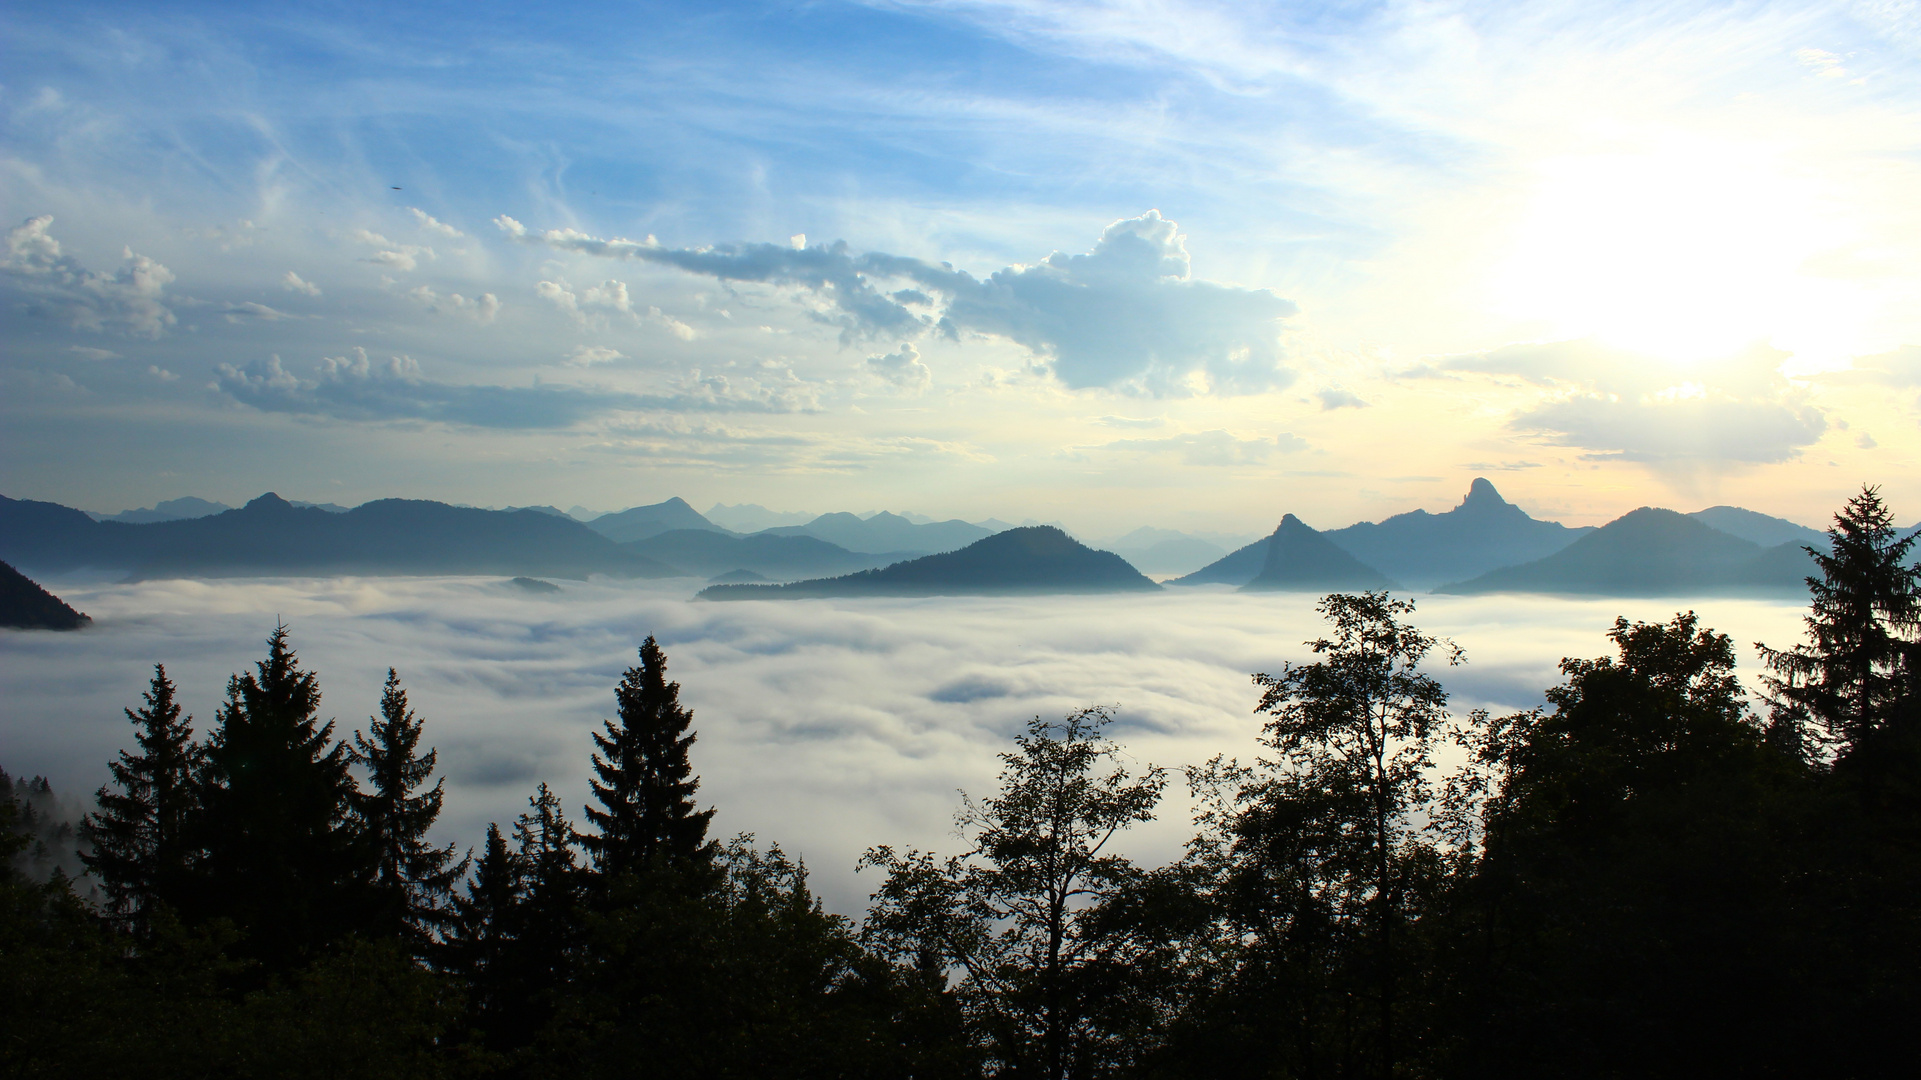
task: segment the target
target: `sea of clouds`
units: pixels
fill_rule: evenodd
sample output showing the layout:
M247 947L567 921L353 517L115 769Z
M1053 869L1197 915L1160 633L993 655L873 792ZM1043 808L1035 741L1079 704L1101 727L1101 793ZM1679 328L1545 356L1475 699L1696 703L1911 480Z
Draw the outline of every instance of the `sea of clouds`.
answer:
M96 622L82 633L0 631L0 766L17 775L46 774L61 794L78 797L106 782L108 760L132 739L122 708L138 705L155 661L164 662L204 733L230 676L260 658L276 619L285 620L303 663L320 674L324 715L339 719L339 735L366 728L388 666L397 668L448 780L441 839L476 846L490 820L508 824L543 779L559 791L576 821L588 794L590 734L613 710L613 689L645 635L658 636L700 736L693 753L703 800L717 807L715 835L747 831L803 857L830 909L857 914L878 882L852 868L864 848L883 843L959 851L951 822L960 790L991 794L1002 753L1027 720L1098 703L1119 706L1113 731L1136 768L1198 764L1216 754L1254 758L1260 726L1250 674L1311 657L1303 643L1321 633L1312 595L1177 589L1151 595L694 602L690 582L564 582L550 595L483 578L278 579L47 584ZM1801 606L1773 602L1420 596L1414 623L1465 648L1465 666L1436 669L1459 711L1537 706L1562 657L1610 654L1604 634L1616 615L1655 621L1691 607L1740 646L1743 679L1754 685L1753 641L1785 646L1799 637ZM1133 831L1124 849L1144 861L1173 859L1191 830L1184 787L1176 776L1160 821Z

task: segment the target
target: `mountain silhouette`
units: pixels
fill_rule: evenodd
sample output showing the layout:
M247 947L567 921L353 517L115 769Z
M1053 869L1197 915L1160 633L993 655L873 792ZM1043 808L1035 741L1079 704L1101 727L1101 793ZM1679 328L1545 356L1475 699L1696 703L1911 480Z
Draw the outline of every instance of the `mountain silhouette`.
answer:
M766 534L791 536L806 535L821 539L853 552L875 554L906 552L939 553L957 550L992 534L991 529L957 520L917 524L891 512L880 512L865 520L847 511L822 515L802 526L782 526L764 530Z
M232 508L225 504L189 496L171 500L159 501L154 507L128 510L112 515L88 514L96 520L107 520L133 524L140 524L200 517L222 512Z
M0 562L0 627L31 629L67 630L79 628L91 622L88 616L77 611L5 562Z
M1559 552L1528 563L1496 569L1469 580L1436 588L1439 593L1531 592L1633 596L1800 592L1816 564L1794 543L1765 547L1712 528L1697 518L1666 509L1642 507L1582 537Z
M636 507L592 519L586 524L594 531L618 543L627 543L648 538L673 530L703 530L719 532L727 531L710 521L679 497L674 497L660 503Z
M1497 568L1540 559L1568 546L1591 528L1570 529L1558 523L1533 519L1518 507L1504 500L1490 481L1476 477L1459 506L1434 515L1419 509L1389 517L1378 523L1360 523L1324 533L1325 537L1364 563L1413 588L1427 588L1440 583L1464 580Z
M1247 584L1260 574L1265 565L1270 537L1262 537L1191 573L1167 583L1175 585L1230 584L1238 586Z
M735 570L751 571L763 580L783 581L846 574L916 557L920 552L899 552L877 555L854 552L813 536L758 533L743 537L709 530L686 529L669 531L624 545L626 549L676 567L694 575L707 576Z
M1767 548L1783 544L1810 545L1824 551L1828 548L1828 538L1825 533L1788 520L1737 507L1723 505L1693 512L1685 515L1720 531Z
M1290 512L1267 539L1262 568L1252 580L1242 587L1242 591L1339 591L1396 588L1396 584L1385 575L1336 546L1323 534L1306 525Z
M1035 526L1009 530L981 539L957 551L936 554L846 576L780 585L715 585L697 594L702 599L720 600L879 596L983 595L1151 591L1161 588L1117 555L1088 548L1053 526Z
M676 568L619 545L576 521L536 511L492 511L418 500L380 499L340 513L293 505L270 492L240 508L205 517L137 525L93 521L83 513L56 504L0 498L0 558L25 566L56 572L86 568L120 571L139 577L311 574L475 574L583 578L593 573L633 577L677 576Z
M1218 544L1189 534L1150 526L1140 528L1106 544L1107 549L1111 550L1145 573L1184 574L1216 562L1228 553Z

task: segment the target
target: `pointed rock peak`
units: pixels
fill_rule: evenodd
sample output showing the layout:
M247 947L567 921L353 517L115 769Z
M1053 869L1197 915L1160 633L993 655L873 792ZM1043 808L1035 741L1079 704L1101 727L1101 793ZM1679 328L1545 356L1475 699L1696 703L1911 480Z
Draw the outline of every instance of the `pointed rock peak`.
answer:
M268 492L246 503L245 509L252 510L292 509L291 504L273 492Z
M680 497L676 496L668 499L659 505L666 507L670 507L686 509L692 511L693 507Z
M1469 492L1463 501L1462 506L1495 505L1507 505L1505 501L1490 481L1485 478L1478 477L1473 480Z
M1276 535L1284 530L1291 531L1298 529L1310 529L1299 518L1291 513L1286 513L1275 531Z

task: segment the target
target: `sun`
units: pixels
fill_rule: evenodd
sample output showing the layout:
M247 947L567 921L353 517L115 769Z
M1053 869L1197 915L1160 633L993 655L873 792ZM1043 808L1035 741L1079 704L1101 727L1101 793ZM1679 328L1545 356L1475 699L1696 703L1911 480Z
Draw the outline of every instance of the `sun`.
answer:
M1868 304L1861 291L1845 280L1807 272L1820 255L1848 245L1851 229L1817 179L1789 171L1772 148L1676 137L1649 149L1551 158L1536 165L1534 186L1508 229L1512 244L1490 278L1491 306L1499 315L1544 324L1554 337L1590 337L1685 365L1765 340L1796 353L1845 355Z

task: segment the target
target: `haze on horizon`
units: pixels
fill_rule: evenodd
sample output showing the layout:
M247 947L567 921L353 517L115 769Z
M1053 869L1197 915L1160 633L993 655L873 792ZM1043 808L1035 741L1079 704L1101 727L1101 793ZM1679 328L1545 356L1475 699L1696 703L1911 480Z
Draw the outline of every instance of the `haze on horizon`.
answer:
M1921 503L1921 202L1921 11L1879 3L1347 5L876 0L797 5L574 4L561 11L341 4L321 13L232 4L16 3L0 32L0 493L112 512L189 494L237 505L262 492L349 505L388 496L616 509L672 497L794 510L897 509L944 517L1060 520L1096 536L1143 526L1264 534L1284 510L1323 528L1453 504L1479 474L1535 516L1596 525L1636 506L1732 503L1818 525L1863 481L1878 484L1904 519Z

